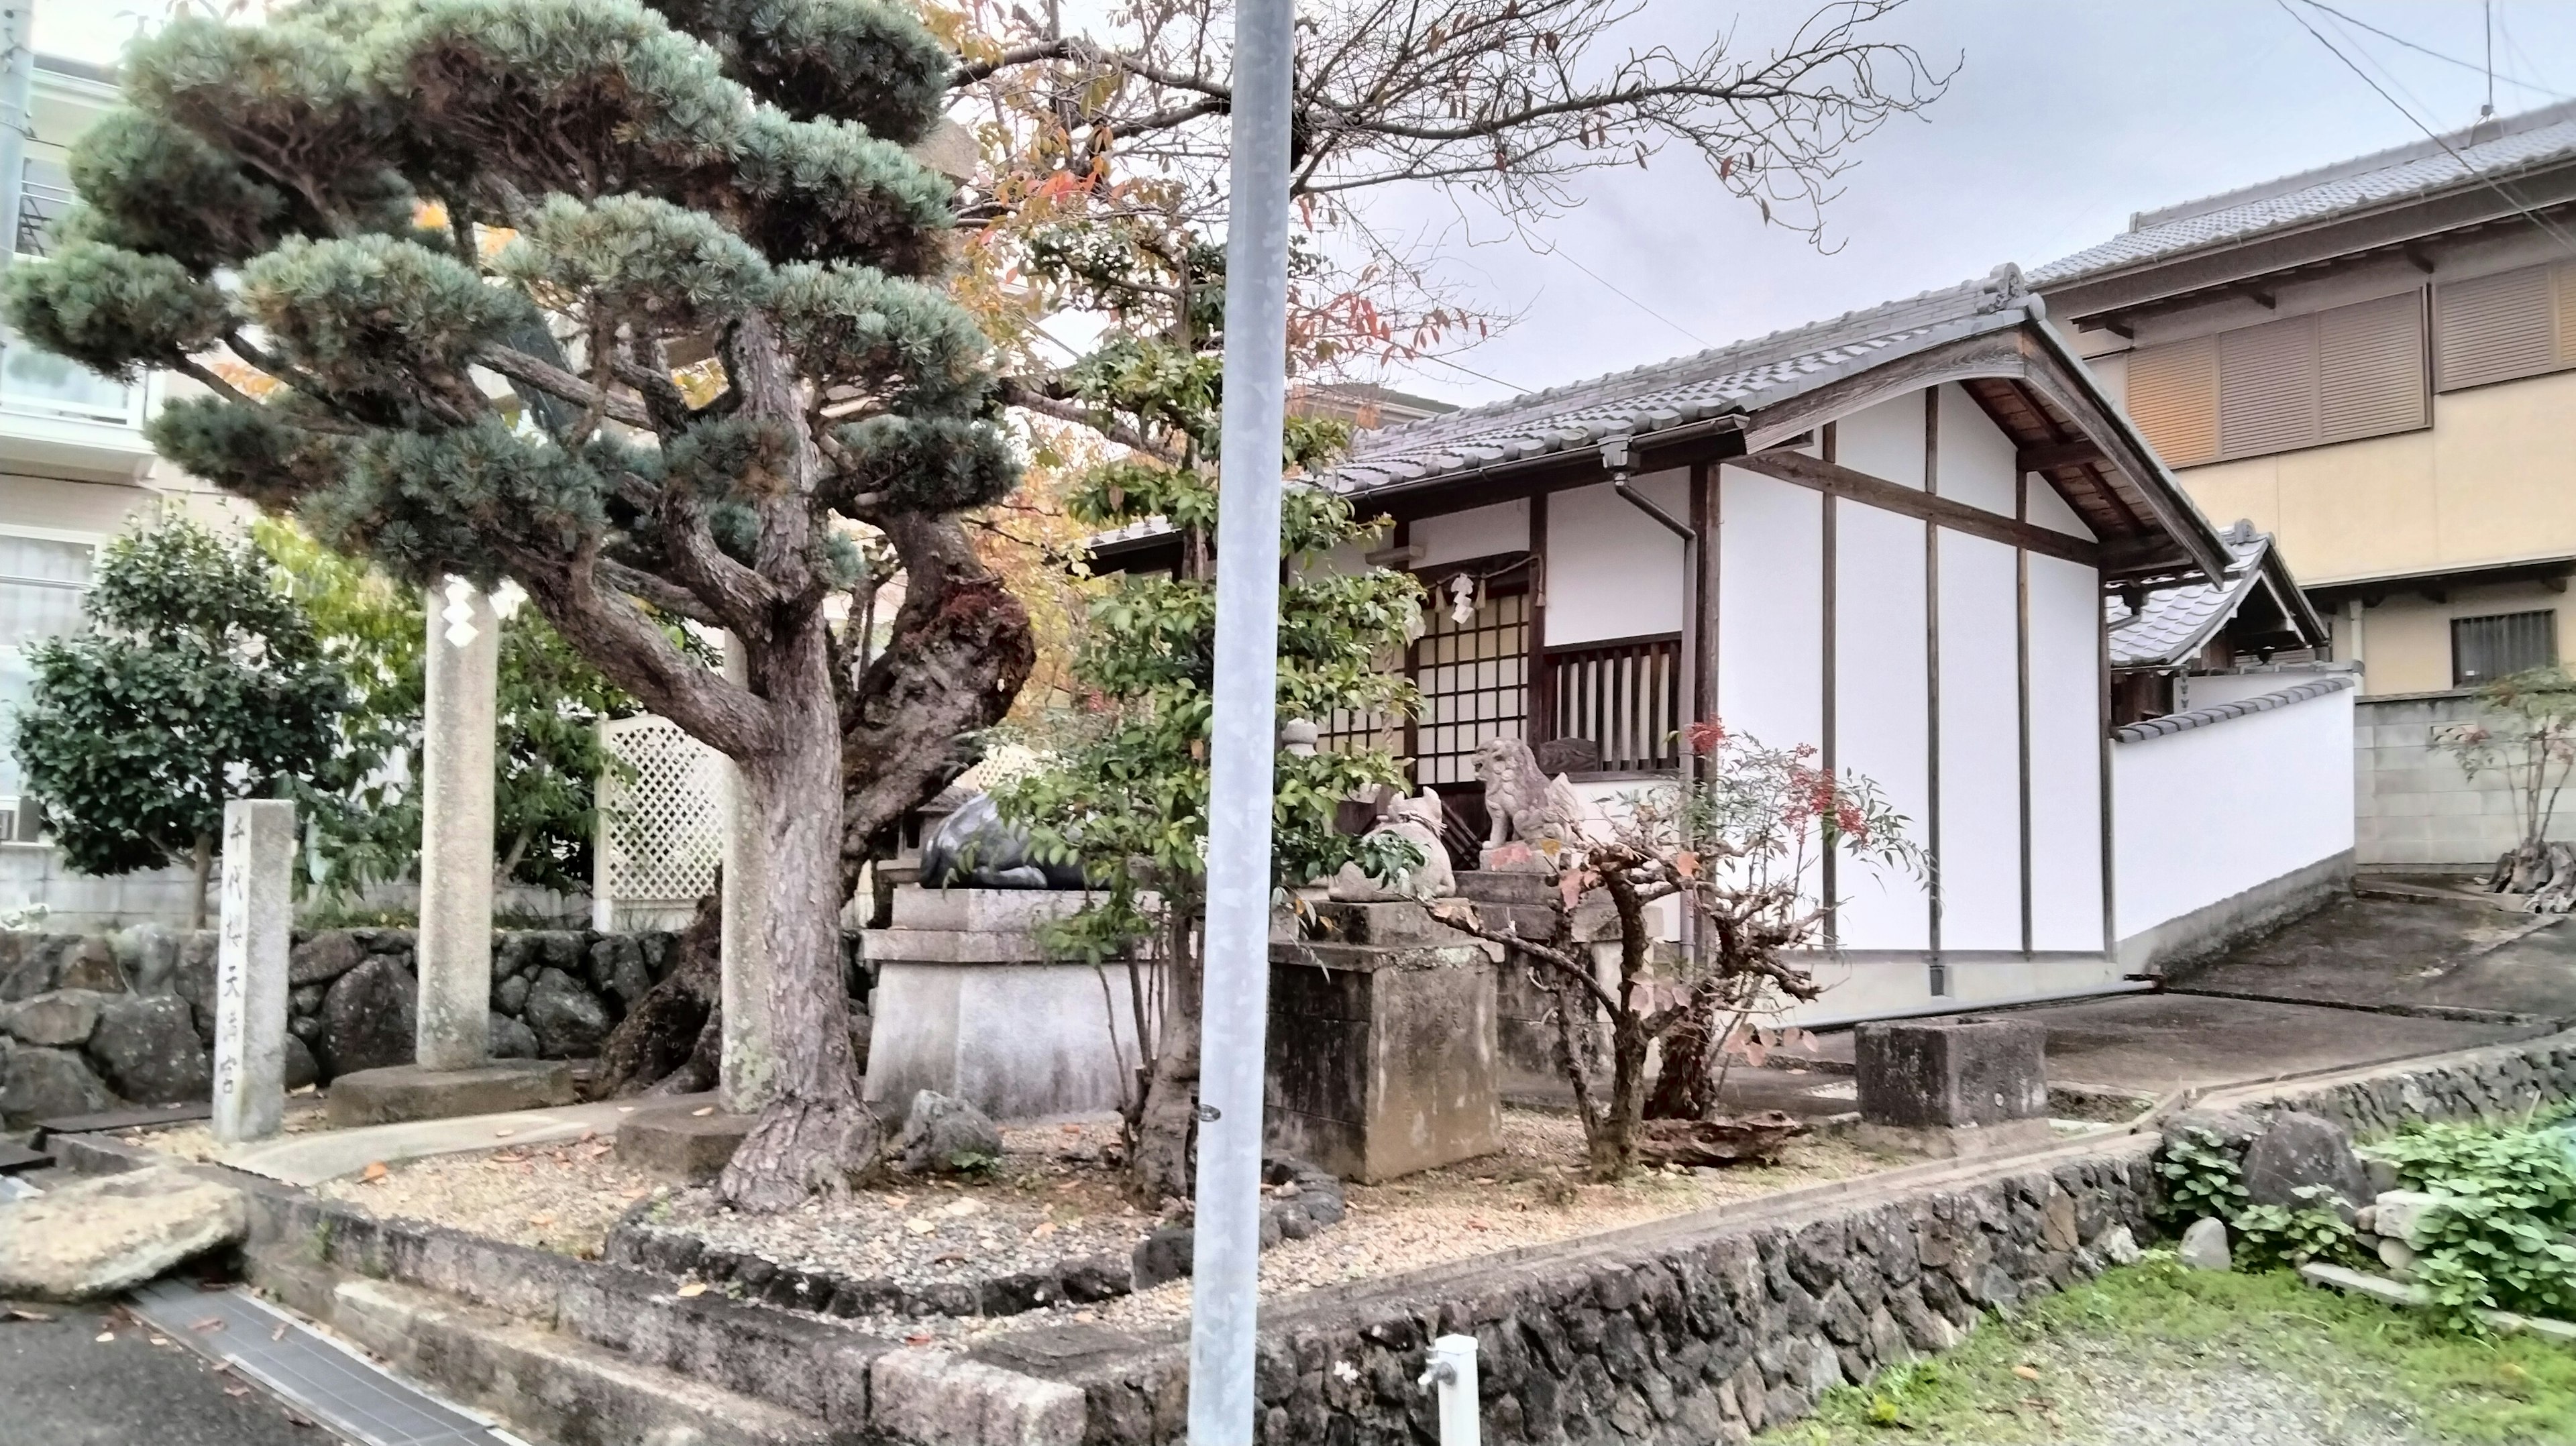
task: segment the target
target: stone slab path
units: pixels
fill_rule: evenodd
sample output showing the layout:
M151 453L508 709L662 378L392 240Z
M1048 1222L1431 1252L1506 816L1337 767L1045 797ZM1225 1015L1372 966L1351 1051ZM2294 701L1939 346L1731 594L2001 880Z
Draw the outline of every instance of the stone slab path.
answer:
M372 1162L392 1163L422 1157L575 1140L587 1133L608 1137L639 1107L635 1103L603 1102L586 1105L312 1132L226 1148L213 1157L222 1164L302 1188L361 1171Z

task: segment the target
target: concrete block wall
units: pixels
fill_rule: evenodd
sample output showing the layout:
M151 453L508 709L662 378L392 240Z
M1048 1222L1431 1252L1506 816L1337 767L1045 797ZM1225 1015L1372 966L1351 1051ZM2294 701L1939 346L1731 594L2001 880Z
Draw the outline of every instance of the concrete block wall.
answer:
M2481 710L2475 697L2464 692L2363 697L2355 705L2355 862L2360 868L2453 869L2482 872L2519 840L2518 802L2500 772L2468 778L2453 755L2432 745L2436 729L2477 719ZM2552 837L2576 838L2576 808L2569 808Z

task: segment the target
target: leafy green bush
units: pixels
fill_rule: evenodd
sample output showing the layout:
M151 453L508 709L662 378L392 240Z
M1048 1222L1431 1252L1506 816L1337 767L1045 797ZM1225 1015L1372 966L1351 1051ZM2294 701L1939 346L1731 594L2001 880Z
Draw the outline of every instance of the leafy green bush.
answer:
M2166 1220L2187 1223L2207 1216L2232 1223L2246 1206L2248 1195L2242 1183L2240 1162L2221 1137L2203 1129L2187 1128L2168 1134L2155 1166L2166 1185L2159 1215Z
M2307 1186L2295 1192L2306 1204L2294 1209L2271 1204L2246 1207L2231 1223L2245 1257L2255 1265L2293 1267L2320 1260L2335 1264L2359 1263L2364 1254L2357 1232L2330 1203L2335 1192L2324 1186Z
M2443 1313L2459 1323L2474 1325L2473 1309L2483 1307L2564 1318L2576 1315L2576 1231L2576 1159L2565 1136L2530 1126L2422 1125L2362 1151L2395 1167L2404 1187L2445 1197L2442 1207L2428 1212L2409 1242L2420 1254L2415 1273Z

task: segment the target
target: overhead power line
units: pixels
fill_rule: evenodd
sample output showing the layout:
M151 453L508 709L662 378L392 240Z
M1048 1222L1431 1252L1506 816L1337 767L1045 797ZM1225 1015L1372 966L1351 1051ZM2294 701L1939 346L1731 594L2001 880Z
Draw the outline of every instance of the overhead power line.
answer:
M2576 252L2576 240L2462 156L2458 150L2398 100L2372 76L2289 4L2289 0L2275 0L2275 5L2457 163L2463 171L2495 193L2557 243L2571 252ZM2302 0L2302 4L2317 4L2317 0Z
M2408 50L2454 66L2487 75L2491 80L2501 80L2508 84L2556 99L2576 98L2550 87L2492 71L2491 65L2484 65L2447 54L2371 24L2320 0L2300 0L2305 4L2332 16L2344 23L2378 36Z

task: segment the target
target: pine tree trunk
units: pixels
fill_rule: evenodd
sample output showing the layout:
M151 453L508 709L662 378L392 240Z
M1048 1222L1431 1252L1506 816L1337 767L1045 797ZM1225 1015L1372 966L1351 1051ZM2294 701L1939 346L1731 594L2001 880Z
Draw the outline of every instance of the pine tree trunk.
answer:
M600 1074L592 1090L594 1099L646 1093L658 1094L693 1093L715 1088L720 1057L720 996L721 876L715 887L698 902L693 919L673 944L677 957L668 973L631 1008L602 1045Z
M816 1191L840 1194L850 1175L871 1166L883 1131L859 1100L840 957L839 916L842 899L842 739L824 620L816 608L791 637L773 638L766 663L767 696L774 715L776 746L738 761L764 840L770 879L765 937L774 1095L718 1181L725 1201L749 1211L779 1211L799 1204Z

